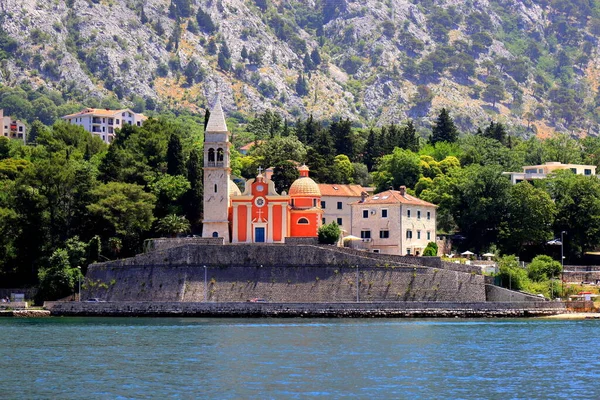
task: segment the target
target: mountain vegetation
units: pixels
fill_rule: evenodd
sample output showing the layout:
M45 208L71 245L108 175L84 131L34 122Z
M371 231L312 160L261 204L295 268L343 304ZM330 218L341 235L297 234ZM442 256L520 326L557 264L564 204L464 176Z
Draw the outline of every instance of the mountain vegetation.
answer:
M381 126L400 123L410 117L421 136L428 133L432 121L443 108L453 111L455 124L466 133L492 120L503 123L521 136L548 136L556 132L574 135L598 134L600 115L598 108L600 4L597 0L500 0L458 2L447 0L370 0L363 2L316 0L276 2L269 0L147 0L4 0L0 6L0 107L31 124L36 118L50 126L55 118L81 106L108 107L117 102L140 111L187 109L197 113L220 91L227 113L248 118L271 109L289 120L312 116L323 121L348 119L356 126Z

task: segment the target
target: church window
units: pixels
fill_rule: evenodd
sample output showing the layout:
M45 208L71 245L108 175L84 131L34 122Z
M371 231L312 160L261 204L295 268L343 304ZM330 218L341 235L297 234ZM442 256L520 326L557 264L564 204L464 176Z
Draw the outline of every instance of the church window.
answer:
M214 166L215 160L215 152L213 148L210 148L208 151L208 165L210 166Z
M218 232L213 232L212 235L213 238L217 238L218 236Z
M313 199L313 207L317 207L317 199Z
M217 184L215 184L214 187L214 193L217 193L218 189L217 191Z
M301 217L303 218L298 219L298 224L309 224L309 222L307 218Z
M217 153L217 164L218 166L222 166L223 164L224 156L224 152L222 148L218 148Z

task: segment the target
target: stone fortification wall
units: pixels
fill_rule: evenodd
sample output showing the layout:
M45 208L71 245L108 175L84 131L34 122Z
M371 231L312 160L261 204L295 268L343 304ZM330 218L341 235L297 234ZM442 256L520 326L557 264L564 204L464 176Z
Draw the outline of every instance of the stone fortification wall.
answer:
M103 316L139 316L214 317L395 317L465 317L470 318L493 317L528 317L559 314L565 312L565 304L558 302L538 302L484 303L480 302L470 303L442 302L383 302L322 304L312 303L209 303L151 302L82 303L75 302L54 303L51 309L52 315Z
M371 253L343 251L334 247L324 248L316 246L254 245L217 246L186 245L177 248L147 253L131 258L108 263L94 264L89 267L83 288L82 298L96 297L116 301L179 301L190 302L207 300L220 302L235 301L244 301L257 297L274 302L335 302L356 300L358 287L358 299L372 301L457 301L462 302L485 301L484 276L404 263L391 263L379 258L365 257ZM439 263L439 258L411 257L397 257L393 260Z
M235 266L207 267L205 280L205 268L200 265L147 265L119 267L92 265L88 270L82 295L84 299L94 297L115 301L172 301L195 302L205 300L219 302L245 301L255 298L263 298L270 302L339 302L356 300L375 301L485 301L485 289L482 276L422 267L372 267L316 266Z
M538 302L545 300L537 296L525 293L514 291L504 288L497 286L486 284L486 295L487 301L492 302Z

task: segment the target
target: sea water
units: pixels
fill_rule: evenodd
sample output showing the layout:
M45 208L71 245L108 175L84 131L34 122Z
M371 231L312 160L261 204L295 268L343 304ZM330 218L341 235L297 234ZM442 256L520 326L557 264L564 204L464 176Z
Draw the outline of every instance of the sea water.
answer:
M330 319L210 319L148 318L50 318L30 319L0 318L0 398L5 399L287 399L335 398L392 399L438 398L443 399L501 399L524 398L589 399L600 398L600 320L571 321L527 319L508 320Z

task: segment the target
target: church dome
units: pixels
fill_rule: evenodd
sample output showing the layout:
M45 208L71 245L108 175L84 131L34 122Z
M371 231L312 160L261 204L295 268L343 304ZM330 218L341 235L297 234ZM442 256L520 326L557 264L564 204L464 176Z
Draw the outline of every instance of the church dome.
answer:
M232 196L241 196L241 192L237 185L231 180L229 180L228 187L229 195Z
M316 182L307 176L303 176L294 181L289 190L289 196L313 196L320 197L321 195L319 188Z

